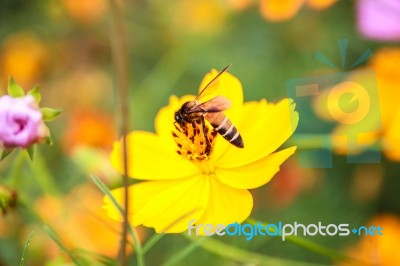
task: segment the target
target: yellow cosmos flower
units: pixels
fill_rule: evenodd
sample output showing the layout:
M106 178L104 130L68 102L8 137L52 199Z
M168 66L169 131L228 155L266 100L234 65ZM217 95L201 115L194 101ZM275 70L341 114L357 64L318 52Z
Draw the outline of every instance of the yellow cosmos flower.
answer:
M214 92L210 96L220 95L230 100L233 106L224 113L238 129L244 141L244 148L240 149L231 144L222 137L214 133L208 133L212 147L209 153L205 152L205 147L200 144L205 134L197 134L191 139L184 135L178 133L174 125L174 114L185 102L193 100L195 96L171 97L169 105L161 109L155 120L156 134L137 130L127 135L129 172L128 176L145 181L130 186L131 199L129 217L133 226L142 225L155 228L156 232L178 233L187 230L189 221L195 220L195 224L227 224L244 221L250 215L253 205L253 198L249 190L265 185L279 170L281 164L296 151L296 146L276 151L292 134L297 126L298 115L291 99L284 99L277 103L269 103L265 100L243 103L243 93L240 81L226 71L208 88ZM111 155L112 164L119 172L123 173L122 147L121 142L116 142ZM112 218L122 220L120 214L113 206L110 200L106 197L104 207ZM217 74L217 70L213 70L203 78L200 88L204 88ZM123 189L112 190L114 197L122 203ZM206 121L207 132L212 132L212 126Z

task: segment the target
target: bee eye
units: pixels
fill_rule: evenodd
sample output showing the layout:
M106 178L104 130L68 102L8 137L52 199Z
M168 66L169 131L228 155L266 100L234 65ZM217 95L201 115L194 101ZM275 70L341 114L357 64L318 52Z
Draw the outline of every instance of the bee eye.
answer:
M175 121L179 123L180 121L181 123L181 117L177 111L175 114Z

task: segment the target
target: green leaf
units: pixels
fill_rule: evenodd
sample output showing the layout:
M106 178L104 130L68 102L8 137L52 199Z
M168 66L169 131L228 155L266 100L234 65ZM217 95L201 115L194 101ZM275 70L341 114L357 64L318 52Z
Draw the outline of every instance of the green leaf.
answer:
M47 132L47 136L41 141L44 141L44 143L51 146L53 145L53 141L52 137L51 132L47 126L46 125Z
M140 266L145 266L142 246L136 231L128 222L128 231L131 236L133 240L133 244L137 255L137 265ZM124 216L124 211L117 201L108 188L97 176L93 175L91 175L91 177L96 186L109 198L116 209L120 212L121 216Z
M28 249L32 240L33 236L35 232L36 231L32 231L29 236L26 242L24 247L22 256L20 262L20 266L24 266L25 264L25 260L27 252Z
M44 140L46 144L52 146L53 145L53 141L51 136L49 132L49 135L47 137L46 136Z
M36 102L39 103L40 103L41 99L41 95L39 86L37 84L34 88L27 92L27 95L29 95L33 96Z
M49 236L57 245L60 249L60 250L64 251L75 264L75 265L80 266L88 266L89 264L84 260L76 254L71 250L66 247L61 240L57 233L48 225L44 225L44 229Z
M10 154L11 154L14 149L4 149L0 157L0 161L4 159Z
M20 97L25 96L25 91L19 85L15 83L14 79L11 77L10 77L8 85L8 89L7 90L9 95L13 97Z
M45 107L39 109L41 110L43 116L43 120L46 121L51 121L55 119L61 112L61 110L60 109L56 109Z
M53 141L51 136L47 136L45 139L45 143L51 146L53 145Z
M36 145L33 145L29 146L27 149L26 147L26 152L27 152L32 162L34 158L35 149Z
M91 266L118 266L117 261L114 259L110 257L91 251L80 248L75 248L74 251L75 253L83 258L87 259ZM58 265L60 264L55 264Z
M143 247L143 254L146 254L161 238L165 236L165 233L159 233L161 234L156 234L152 236L152 237L148 239ZM167 226L164 230L167 230L175 225L175 224L183 219L190 217L199 209L194 209L194 210L187 213L185 213L182 215L176 220Z

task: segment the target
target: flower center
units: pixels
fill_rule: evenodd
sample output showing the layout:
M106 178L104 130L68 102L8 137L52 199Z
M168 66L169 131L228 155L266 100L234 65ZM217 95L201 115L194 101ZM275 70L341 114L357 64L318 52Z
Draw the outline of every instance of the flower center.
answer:
M177 153L189 160L199 162L206 160L208 160L213 150L214 142L217 132L205 121L203 117L195 118L190 124L185 122L181 124L175 123L175 128L177 129L172 132L173 137L178 148Z
M25 128L27 123L26 119L22 118L15 118L14 121L16 124L18 128L17 129L15 133L16 134L20 133Z

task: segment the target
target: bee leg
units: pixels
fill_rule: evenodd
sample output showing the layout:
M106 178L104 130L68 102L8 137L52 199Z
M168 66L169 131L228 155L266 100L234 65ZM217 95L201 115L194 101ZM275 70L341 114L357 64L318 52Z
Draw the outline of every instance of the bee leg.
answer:
M192 143L194 143L196 134L196 122L194 121L191 122L192 128L192 136L190 136L190 141L191 139Z
M211 152L212 146L210 141L207 135L208 128L207 128L203 117L202 121L203 133L206 143L206 145L205 154L209 155Z
M180 128L178 128L177 124L176 126L177 122L172 123L174 124L175 129L181 133L182 133Z

